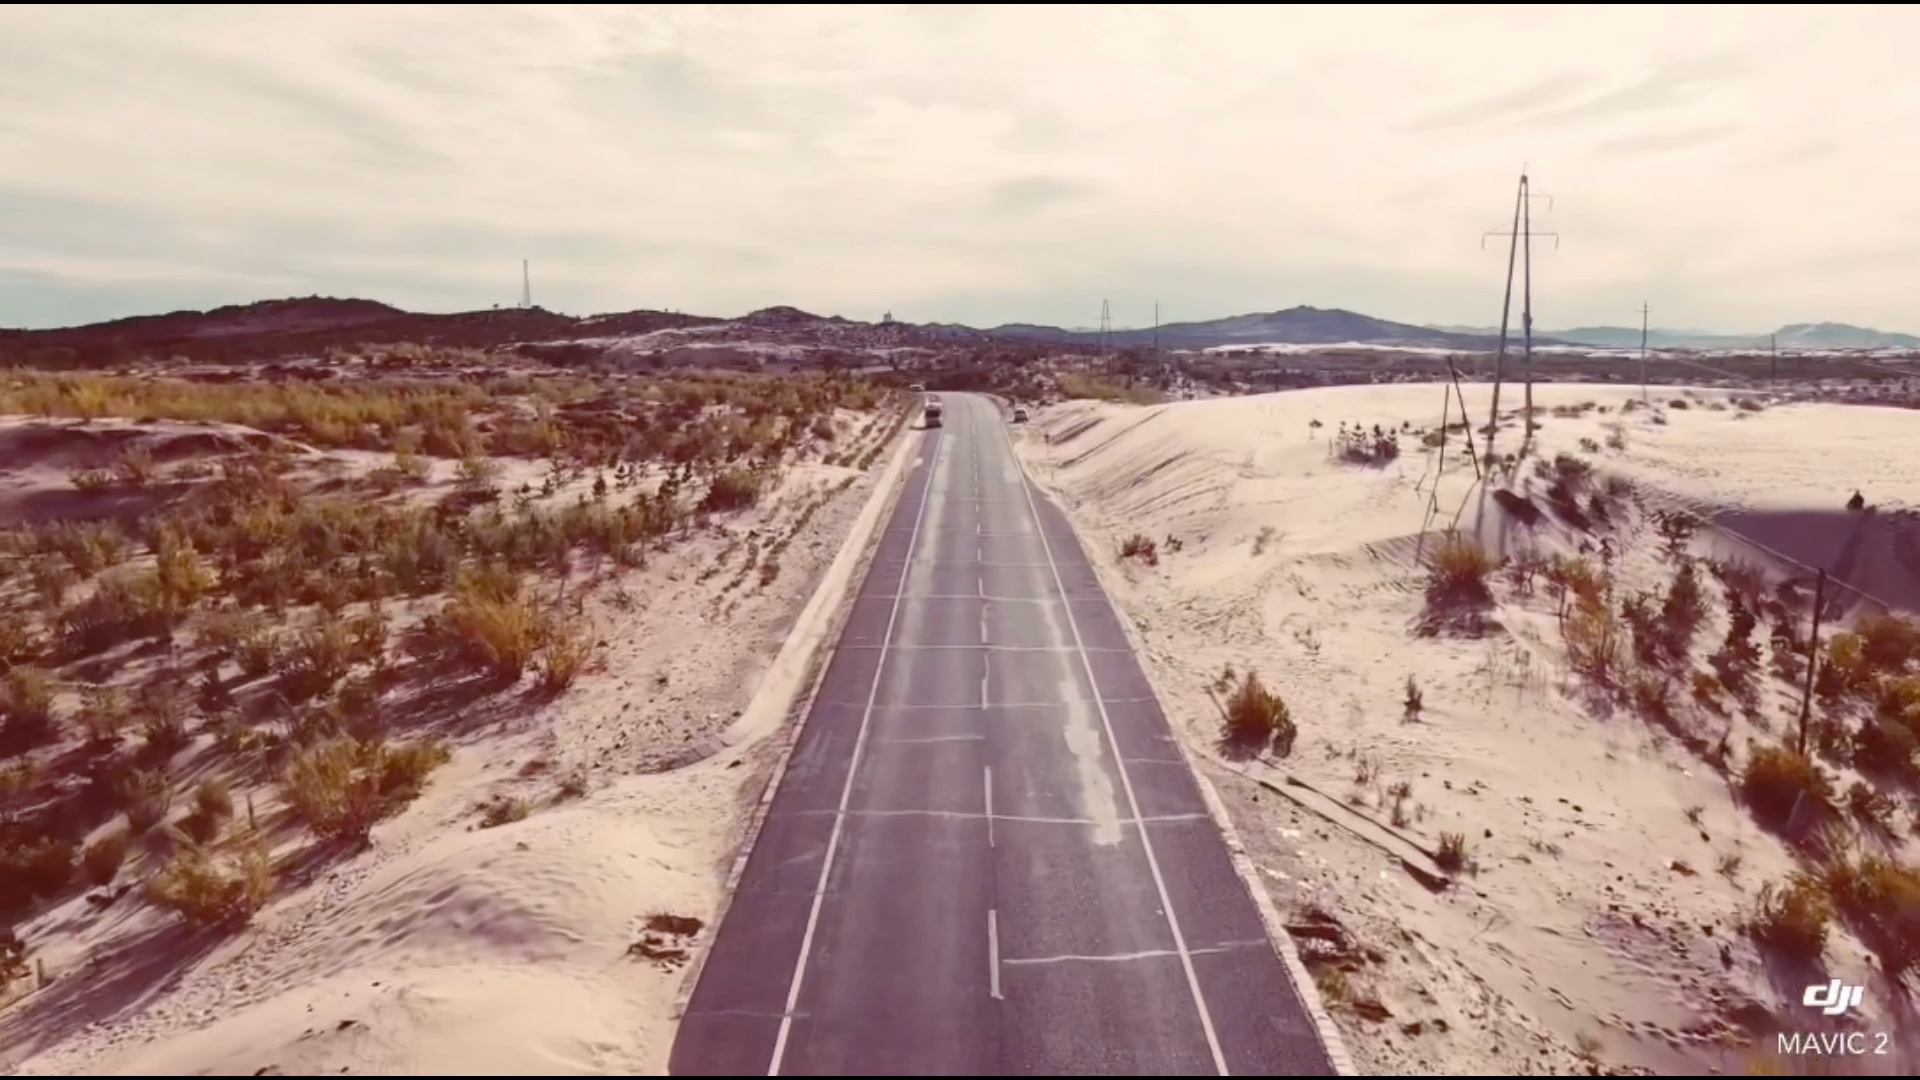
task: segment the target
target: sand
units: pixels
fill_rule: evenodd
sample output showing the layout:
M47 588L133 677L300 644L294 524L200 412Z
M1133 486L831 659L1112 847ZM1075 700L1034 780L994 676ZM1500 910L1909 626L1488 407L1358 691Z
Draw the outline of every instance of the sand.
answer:
M1458 520L1510 550L1575 551L1582 537L1556 520L1529 531L1487 512L1455 435L1443 478L1415 432L1441 421L1442 387L1406 384L1336 388L1145 407L1075 401L1040 409L1019 439L1036 477L1062 499L1132 632L1173 723L1195 753L1313 969L1362 1073L1585 1072L1597 1067L1680 1072L1716 1067L1742 1072L1768 1030L1808 1027L1792 978L1773 979L1735 922L1752 891L1790 870L1791 856L1732 800L1726 780L1668 732L1623 711L1598 715L1568 673L1550 601L1496 586L1495 631L1478 638L1415 634L1423 603L1419 535ZM1743 526L1764 543L1830 553L1845 542L1844 502L1857 487L1898 533L1903 510L1920 504L1920 417L1902 410L1799 403L1744 411L1727 391L1661 389L1658 409L1619 410L1639 389L1558 384L1536 388L1539 455L1568 451L1634 483L1644 507L1686 505ZM1290 704L1301 738L1288 759L1235 762L1219 746L1220 715L1206 688L1226 666L1257 670ZM1327 445L1341 423L1409 427L1399 459L1379 469L1333 462ZM1680 694L1681 727L1741 743L1792 716L1796 696L1775 685L1758 719L1717 717ZM1622 585L1656 585L1666 576L1646 512L1617 526ZM1891 999L1857 944L1837 937L1828 954L1833 976L1866 985L1871 1024L1887 1024ZM1465 833L1478 870L1437 893L1422 882L1442 831ZM1160 542L1157 566L1118 556L1120 539L1137 531ZM1402 704L1409 675L1423 688L1424 711L1409 722ZM1486 421L1488 386L1466 387L1476 425ZM1519 418L1510 414L1498 437L1503 453L1520 447ZM1740 549L1781 575L1798 568L1751 545ZM1862 571L1856 583L1883 593L1905 587ZM1520 407L1520 388L1507 387L1502 409ZM1543 410L1596 403L1577 417ZM1733 543L1708 531L1697 546ZM1605 448L1617 425L1625 448Z
M722 900L723 885L784 742L776 737L811 669L809 648L783 648L792 634L810 647L827 635L794 619L832 619L914 440L911 434L867 471L815 463L790 467L779 492L595 591L585 607L600 637L599 661L563 697L533 713L477 722L411 808L376 828L370 850L325 865L311 883L282 890L243 932L182 943L158 910L127 900L92 918L79 897L22 927L51 978L0 1017L9 1065L25 1075L417 1073L447 1075L664 1074L680 987ZM484 828L481 807L501 798L526 800L525 819ZM781 539L776 575L743 569L743 549ZM25 498L31 477L14 476L14 498Z

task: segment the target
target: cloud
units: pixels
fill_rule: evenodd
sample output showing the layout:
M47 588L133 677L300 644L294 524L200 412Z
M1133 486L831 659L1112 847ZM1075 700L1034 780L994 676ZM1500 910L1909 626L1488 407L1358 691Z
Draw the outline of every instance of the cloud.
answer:
M1640 133L1611 138L1601 141L1596 148L1602 155L1621 156L1691 149L1710 145L1730 138L1741 130L1740 124L1727 122L1699 126L1677 131Z
M1715 8L1445 6L1280 8L1242 6L706 5L129 6L112 10L14 4L0 14L0 325L44 325L282 294L356 294L428 309L480 308L517 298L520 258L532 259L536 298L563 311L661 307L735 314L778 302L864 317L1091 322L1107 298L1119 323L1147 323L1155 297L1182 319L1314 302L1424 323L1485 323L1498 306L1503 260L1479 247L1480 232L1503 219L1522 162L1557 202L1541 222L1564 240L1535 270L1541 319L1561 323L1620 321L1623 298L1645 297L1677 323L1740 330L1807 316L1900 326L1908 306L1897 275L1844 240L1870 231L1893 247L1920 245L1920 220L1903 211L1920 171L1909 137L1903 46L1920 22L1908 8L1755 8L1733 22Z
M1413 132L1430 132L1516 119L1538 114L1542 109L1576 94L1590 84L1590 77L1568 72L1559 72L1520 86L1444 107L1419 118L1407 129Z
M1092 197L1098 188L1078 180L1056 176L1036 175L1005 180L993 185L989 194L989 203L994 209L1017 214L1043 210L1050 206Z

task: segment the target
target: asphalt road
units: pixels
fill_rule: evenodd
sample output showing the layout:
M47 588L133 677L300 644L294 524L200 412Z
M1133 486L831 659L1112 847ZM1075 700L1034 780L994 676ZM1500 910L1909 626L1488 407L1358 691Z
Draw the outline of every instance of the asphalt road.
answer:
M946 395L946 427L929 433L877 551L683 1017L669 1063L672 1074L945 1075L1332 1075L1328 1060L1109 604L1065 517L1026 481L994 403L974 395Z

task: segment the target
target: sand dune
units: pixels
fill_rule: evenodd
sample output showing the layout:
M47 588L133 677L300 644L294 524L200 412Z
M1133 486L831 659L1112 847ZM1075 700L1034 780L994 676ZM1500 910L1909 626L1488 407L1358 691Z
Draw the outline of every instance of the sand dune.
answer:
M1529 462L1515 471L1525 501L1490 498L1453 434L1443 468L1421 438L1443 418L1439 385L1352 387L1143 407L1073 401L1041 411L1021 443L1038 479L1062 496L1146 656L1161 697L1215 784L1322 983L1364 1072L1585 1071L1593 1062L1666 1071L1743 1067L1771 1029L1804 1025L1794 976L1772 972L1737 926L1752 891L1796 865L1784 845L1754 824L1708 756L1784 729L1799 703L1791 685L1772 680L1750 713L1726 715L1684 699L1666 728L1594 699L1569 672L1552 603L1501 582L1483 635L1422 635L1422 549L1454 522L1504 552L1573 553L1609 541L1621 589L1660 586L1673 572L1659 554L1653 512L1684 505L1749 536L1703 530L1694 550L1735 552L1779 580L1836 557L1855 586L1892 604L1914 597L1905 509L1920 506L1920 426L1909 411L1806 404L1739 405L1728 391L1668 389L1648 408L1635 388L1541 385L1534 459L1569 453L1627 484L1610 524L1581 527L1553 508ZM1290 758L1236 763L1221 751L1221 714L1206 688L1226 666L1255 670L1288 701L1301 734ZM1329 445L1342 423L1399 432L1400 457L1378 468L1336 461ZM1436 893L1431 858L1446 831L1464 835L1477 871ZM1858 943L1835 937L1826 958L1834 974L1884 991ZM1872 555L1839 558L1863 526L1843 505L1856 488L1877 508ZM1520 392L1509 385L1497 452L1521 449ZM1157 542L1157 562L1119 557L1120 540L1136 531ZM1465 387L1475 426L1486 423L1489 387ZM1423 709L1412 719L1403 704L1410 675L1422 689ZM1880 1025L1893 995L1868 991ZM1702 639L1724 634L1723 604Z
M453 755L406 811L378 825L366 850L313 849L310 876L298 872L308 839L293 833L276 842L282 889L237 933L186 933L163 911L132 898L71 895L19 927L47 979L27 977L0 1020L0 1042L14 1071L27 1075L662 1074L679 992L780 745L772 736L811 669L806 647L829 636L805 621L831 620L913 441L882 422L856 435L857 413L845 415L841 440L871 456L871 468L800 460L753 507L720 518L583 592L584 617L597 633L596 661L565 694L523 710L471 706L454 725ZM4 477L26 492L35 478L14 470Z

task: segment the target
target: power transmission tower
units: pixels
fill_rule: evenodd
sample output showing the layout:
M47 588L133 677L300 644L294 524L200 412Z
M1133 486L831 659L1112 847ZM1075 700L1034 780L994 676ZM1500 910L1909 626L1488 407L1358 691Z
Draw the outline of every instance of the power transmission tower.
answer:
M529 260L523 259L523 294L520 306L524 309L532 307L530 284Z
M1510 239L1509 261L1503 302L1500 337L1495 367L1495 376L1485 455L1492 460L1495 435L1498 427L1500 391L1504 376L1504 364L1509 336L1513 280L1517 262L1521 262L1523 298L1522 324L1525 395L1523 450L1533 431L1532 381L1531 240L1536 235L1551 237L1557 250L1559 235L1555 232L1535 233L1531 227L1530 200L1534 197L1547 197L1551 209L1551 195L1531 193L1529 175L1523 169L1517 189L1512 230L1508 232L1493 231L1483 234L1482 246L1488 237L1505 236Z

